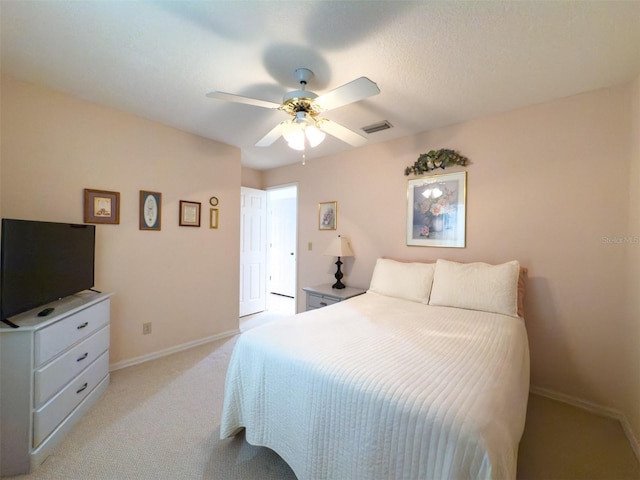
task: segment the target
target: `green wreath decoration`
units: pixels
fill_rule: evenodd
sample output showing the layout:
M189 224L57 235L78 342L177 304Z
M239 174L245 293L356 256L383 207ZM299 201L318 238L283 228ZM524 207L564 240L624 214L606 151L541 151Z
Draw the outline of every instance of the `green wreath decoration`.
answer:
M411 166L406 167L404 173L406 177L412 173L415 175L421 175L431 170L438 168L444 169L446 166L457 165L465 166L469 164L469 159L450 149L440 149L438 150L432 150L419 156L417 161Z

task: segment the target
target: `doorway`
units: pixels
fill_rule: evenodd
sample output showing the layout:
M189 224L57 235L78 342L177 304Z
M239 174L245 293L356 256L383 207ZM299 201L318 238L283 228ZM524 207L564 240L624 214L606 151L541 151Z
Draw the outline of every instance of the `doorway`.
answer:
M295 301L297 286L297 185L289 185L267 189L267 234L268 238L267 285L267 310L287 311L291 314L295 314Z
M267 191L241 187L241 236L240 269L240 316L244 320L263 320L255 317L270 317L295 314L296 308L297 270L297 185L271 188Z

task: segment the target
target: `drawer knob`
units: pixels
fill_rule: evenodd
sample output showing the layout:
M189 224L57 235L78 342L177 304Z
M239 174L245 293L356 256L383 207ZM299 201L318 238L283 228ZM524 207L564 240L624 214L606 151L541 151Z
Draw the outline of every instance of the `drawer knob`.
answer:
M87 358L88 356L88 352L85 352L83 355L76 359L78 360L75 361L79 362Z
M78 394L85 390L88 386L88 383L85 382L83 386L78 390L75 392Z
M323 306L327 306L327 303L323 302L320 302L320 305Z
M83 324L77 326L78 331L79 330L85 328L88 324L88 322L84 322Z

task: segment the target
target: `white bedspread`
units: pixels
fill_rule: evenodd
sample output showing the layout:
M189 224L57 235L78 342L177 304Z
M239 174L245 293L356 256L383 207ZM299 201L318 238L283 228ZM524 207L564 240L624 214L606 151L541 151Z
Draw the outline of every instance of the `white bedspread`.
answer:
M369 292L350 300L274 322L241 334L228 368L220 438L232 436L245 427L247 442L276 450L301 480L329 479L344 480L515 478L518 446L524 427L529 384L529 351L523 320L503 315L415 303Z

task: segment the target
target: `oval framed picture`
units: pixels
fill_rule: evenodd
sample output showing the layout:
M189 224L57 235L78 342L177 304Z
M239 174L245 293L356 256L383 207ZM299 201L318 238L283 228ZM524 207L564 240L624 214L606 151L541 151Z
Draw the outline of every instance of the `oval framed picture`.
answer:
M158 231L161 230L161 201L162 195L160 192L140 191L140 207L139 230L154 230Z

